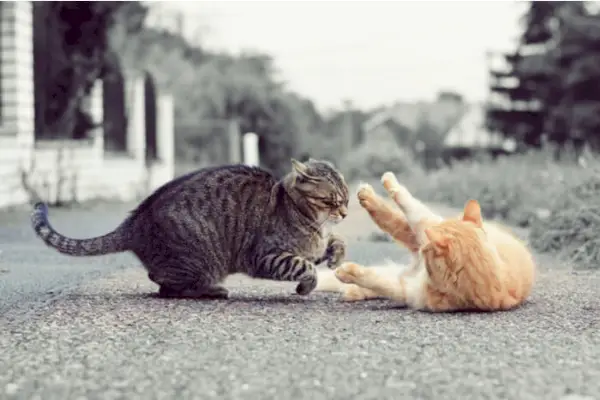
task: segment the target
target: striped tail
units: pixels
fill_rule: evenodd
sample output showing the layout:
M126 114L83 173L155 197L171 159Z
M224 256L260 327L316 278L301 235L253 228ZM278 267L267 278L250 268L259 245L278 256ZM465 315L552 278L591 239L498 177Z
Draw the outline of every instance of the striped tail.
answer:
M48 207L43 203L39 202L35 204L31 217L32 226L36 233L48 246L53 248L61 253L73 256L93 256L128 251L126 240L123 234L123 225L110 233L98 237L86 239L76 239L67 237L57 232L50 224L48 220Z

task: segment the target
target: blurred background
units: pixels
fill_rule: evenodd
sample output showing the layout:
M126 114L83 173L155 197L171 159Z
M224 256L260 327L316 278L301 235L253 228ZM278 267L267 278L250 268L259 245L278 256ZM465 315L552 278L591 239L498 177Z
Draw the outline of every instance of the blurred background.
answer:
M598 87L598 68L593 49L599 45L597 5L593 2L350 2L150 2L126 6L118 12L127 21L144 19L142 27L115 41L114 50L125 67L146 70L175 96L175 132L177 163L193 165L228 162L218 158L218 136L228 121L238 123L241 133L256 132L259 136L261 164L280 173L286 170L289 157L311 156L333 160L352 178L378 177L385 169L400 171L414 165L430 170L451 164L452 160L484 155L494 156L522 152L532 148L552 147L557 158L567 151L578 159L586 148L595 149L594 137L600 120L594 100Z
M93 198L142 196L174 176L204 166L245 161L255 146L259 163L280 176L289 170L289 159L325 158L337 164L350 182L377 180L387 169L396 172L417 196L458 208L469 198L479 199L486 214L538 232L540 250L564 246L562 237L548 237L548 224L577 218L555 216L569 207L576 211L600 189L596 155L600 147L600 8L597 2L231 2L123 2L2 2L2 133L0 137L0 161L6 184L0 192L0 206L25 202L34 195L57 205ZM257 142L244 149L244 135L256 133Z

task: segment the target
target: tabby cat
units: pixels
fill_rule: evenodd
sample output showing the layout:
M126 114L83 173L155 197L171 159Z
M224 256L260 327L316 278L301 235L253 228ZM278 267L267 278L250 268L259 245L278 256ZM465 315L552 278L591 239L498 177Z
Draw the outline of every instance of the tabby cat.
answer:
M329 162L310 159L305 164L292 159L292 171L280 180L264 169L242 165L230 165L201 169L168 182L143 201L114 231L99 237L87 239L74 239L66 237L55 231L48 221L48 210L45 204L37 203L31 217L34 230L45 243L62 253L73 256L92 256L129 251L133 252L147 269L149 279L159 285L159 295L163 297L192 298L227 298L229 293L221 284L229 274L243 273L256 278L298 282L296 293L307 296L317 285L316 264L324 262L331 268L338 266L344 258L346 249L344 242L339 236L326 234L324 228L326 222L339 222L347 215L348 187L341 173Z
M413 308L439 312L466 310L494 311L511 309L520 305L530 294L534 281L536 268L532 255L527 246L502 225L491 222L484 222L478 202L472 199L465 205L463 215L456 218L444 219L411 195L405 187L400 185L392 173L385 173L382 178L384 186L401 210L396 209L375 194L371 186L363 185L357 193L361 204L369 213L378 226L411 251L413 258L411 265L374 268L366 268L354 263L346 263L332 272L342 282L336 290L343 291L345 300L358 300L380 297L396 300ZM321 286L327 282L330 289L334 289L333 280L325 280L326 270Z

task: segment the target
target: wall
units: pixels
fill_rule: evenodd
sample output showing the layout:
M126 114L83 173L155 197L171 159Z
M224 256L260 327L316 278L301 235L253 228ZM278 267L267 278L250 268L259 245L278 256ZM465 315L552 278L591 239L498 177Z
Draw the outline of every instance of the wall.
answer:
M130 75L127 85L128 99L128 111L127 148L120 152L110 153L104 151L104 131L98 128L93 139L86 141L34 141L33 40L32 9L31 2L0 2L0 208L29 202L38 196L51 204L94 199L107 199L130 200L143 196L173 178L174 170L173 137L173 104L171 95L160 95L156 97L157 159L146 160L145 147L145 122L144 75ZM97 83L90 97L90 111L97 123L103 121L101 81Z

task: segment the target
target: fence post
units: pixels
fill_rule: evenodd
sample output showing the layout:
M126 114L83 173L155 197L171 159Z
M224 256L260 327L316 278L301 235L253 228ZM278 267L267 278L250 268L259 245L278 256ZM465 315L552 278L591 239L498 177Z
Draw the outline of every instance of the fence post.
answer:
M236 164L241 162L240 135L240 129L238 121L234 120L230 120L228 123L228 139L229 159L229 163Z
M244 164L252 166L259 166L259 150L258 141L259 139L256 133L249 132L249 133L244 134L243 141L243 146Z
M144 77L136 73L128 73L126 76L126 106L128 107L127 118L128 122L127 127L127 152L133 156L136 161L145 162L145 136L146 132L145 125L145 96Z
M103 85L103 80L97 79L91 91L89 102L89 111L93 121L96 124L100 124L100 126L94 129L93 146L97 154L97 161L102 164L104 152L104 116Z
M163 94L158 96L156 100L157 104L156 108L157 114L157 125L156 130L157 138L156 145L157 157L162 166L165 170L165 175L169 180L174 178L174 104L172 95Z

